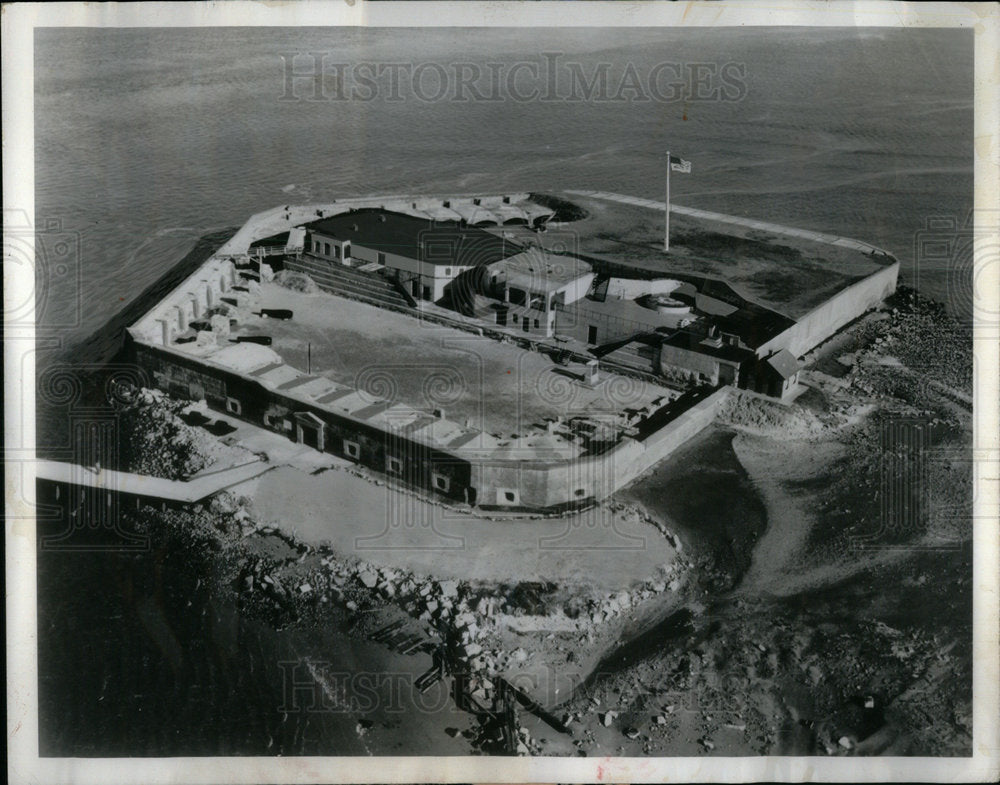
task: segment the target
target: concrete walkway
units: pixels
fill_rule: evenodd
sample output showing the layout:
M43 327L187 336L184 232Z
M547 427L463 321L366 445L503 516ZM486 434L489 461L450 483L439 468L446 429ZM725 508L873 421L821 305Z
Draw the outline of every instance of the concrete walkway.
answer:
M763 221L671 204L671 212L686 216L747 227L776 234L799 238L860 251L866 253L876 252L891 256L887 251L867 243L853 239L775 224ZM600 191L578 190L570 190L566 193L639 206L665 212L665 203L631 196Z
M107 491L183 503L195 503L228 488L256 477L275 467L262 461L255 461L205 474L187 481L176 481L150 476L105 469L98 469L65 462L40 460L35 463L37 477L56 482Z

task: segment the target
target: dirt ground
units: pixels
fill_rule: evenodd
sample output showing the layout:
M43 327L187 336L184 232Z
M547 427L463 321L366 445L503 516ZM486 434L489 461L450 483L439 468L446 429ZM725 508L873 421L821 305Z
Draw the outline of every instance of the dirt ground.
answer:
M869 390L866 369L895 348L881 340L865 343L872 320L865 320L811 356L804 405L765 404L749 399L723 415L735 435L730 446L766 511L767 528L754 548L750 566L731 590L697 596L687 606L689 614L632 641L603 660L583 686L559 708L579 722L577 748L591 754L646 755L731 755L754 754L837 755L969 755L971 748L972 577L971 517L954 513L972 500L968 461L930 466L922 487L930 503L905 531L886 524L878 486L867 479L869 462L878 468L883 457L870 431L884 416L938 422L937 446L954 451L971 438L971 420L959 390L927 384L915 391L905 367L891 366L900 384ZM828 374L846 350L845 373ZM953 512L940 516L941 505Z
M591 388L569 377L574 369L557 366L548 357L487 338L325 293L304 294L270 283L262 284L261 307L291 309L295 316L289 321L251 317L242 326L247 333L264 332L274 338L272 348L294 367L306 370L308 343L311 347L313 372L350 386L424 410L443 409L449 419L504 436L524 433L527 429L544 424L544 419L577 414L619 412L624 408L642 406L671 391L642 381L607 375L607 383Z
M661 533L635 516L603 506L565 517L489 519L447 508L343 470L333 469L315 474L281 466L262 477L253 492L255 517L264 522L274 522L306 543L331 545L336 552L379 564L412 570L418 573L488 582L545 581L595 591L610 591L626 588L653 575L676 559L677 552Z

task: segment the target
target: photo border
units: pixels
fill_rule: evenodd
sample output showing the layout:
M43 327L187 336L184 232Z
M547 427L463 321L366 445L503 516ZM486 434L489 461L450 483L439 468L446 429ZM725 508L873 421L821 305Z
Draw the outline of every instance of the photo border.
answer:
M991 458L977 464L974 551L973 755L968 758L821 758L817 757L701 758L315 757L277 757L126 759L39 758L38 751L38 696L34 512L17 490L33 487L34 325L4 325L7 627L8 775L11 782L73 783L314 782L578 782L783 780L852 781L993 781L997 778L1000 701L998 641L1000 554L997 525L998 402L998 351L996 325L977 321L973 330L976 364L975 453ZM34 27L345 26L410 27L655 27L691 28L727 26L877 27L959 27L975 31L975 170L976 264L987 291L1000 292L999 270L981 268L987 243L996 243L996 226L983 225L987 215L998 207L998 6L991 4L864 2L743 3L577 2L570 13L565 2L309 2L270 4L232 0L228 2L104 4L64 3L16 3L3 6L2 28L4 216L10 208L34 217L33 34ZM35 288L32 269L4 266L5 310Z

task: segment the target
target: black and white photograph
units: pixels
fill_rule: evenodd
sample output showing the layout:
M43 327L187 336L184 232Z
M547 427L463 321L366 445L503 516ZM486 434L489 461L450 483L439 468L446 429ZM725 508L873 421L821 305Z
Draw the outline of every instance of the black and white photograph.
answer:
M4 5L4 305L9 777L11 782L568 782L751 779L997 779L997 561L998 395L997 6L985 4L826 3L783 14L747 3L354 3L19 4Z

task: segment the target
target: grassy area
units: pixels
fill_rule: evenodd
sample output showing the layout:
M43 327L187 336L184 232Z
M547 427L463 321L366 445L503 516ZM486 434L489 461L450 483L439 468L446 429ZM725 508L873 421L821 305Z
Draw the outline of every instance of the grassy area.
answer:
M557 242L569 251L606 259L610 264L626 265L642 272L637 276L650 275L669 277L672 272L703 275L722 278L751 300L795 318L799 317L853 282L882 268L882 262L858 251L799 238L774 235L755 229L675 214L671 215L671 248L669 254L663 250L663 214L653 209L573 195L589 217L553 229L544 235L534 237L547 247Z

